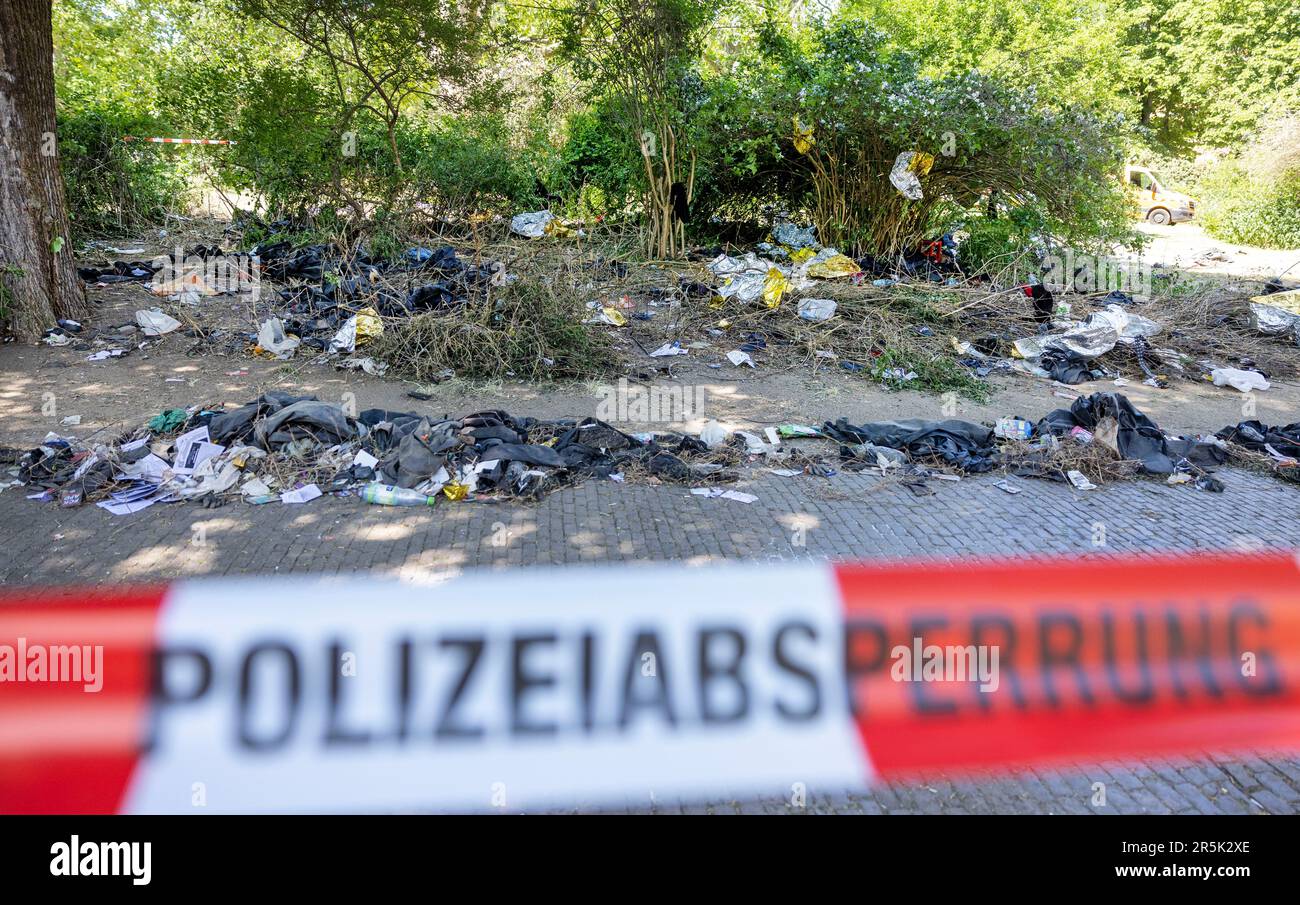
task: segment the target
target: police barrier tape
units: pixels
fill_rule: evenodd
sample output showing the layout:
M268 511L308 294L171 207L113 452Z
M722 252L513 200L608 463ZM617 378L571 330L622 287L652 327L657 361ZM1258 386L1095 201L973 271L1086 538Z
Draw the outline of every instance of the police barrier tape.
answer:
M123 142L140 141L151 143L179 144L218 145L234 145L238 143L233 140L156 137L148 137L140 138L132 136L122 136Z
M96 591L54 599L36 589L0 597L0 812L141 812L468 809L609 803L812 790L843 791L894 777L1215 749L1300 748L1300 568L1291 554L1158 559L754 566L563 569L466 576L431 588L354 579L327 582L283 578L182 582L163 588Z

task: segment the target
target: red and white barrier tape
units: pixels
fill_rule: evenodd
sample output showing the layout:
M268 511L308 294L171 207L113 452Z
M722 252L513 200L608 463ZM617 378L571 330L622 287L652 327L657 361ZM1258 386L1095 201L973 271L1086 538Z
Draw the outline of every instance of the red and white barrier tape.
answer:
M122 136L123 142L139 141L152 143L173 144L223 145L233 145L238 143L233 140L203 139L160 137L148 137L142 138L131 136Z
M947 567L929 564L605 568L484 574L426 588L354 578L329 583L287 578L180 582L164 588L111 591L54 599L36 589L0 597L0 812L192 812L200 794L206 811L273 811L512 807L787 792L793 785L836 791L914 774L1235 748L1300 748L1300 569L1294 556L1275 554L1170 559L994 562Z

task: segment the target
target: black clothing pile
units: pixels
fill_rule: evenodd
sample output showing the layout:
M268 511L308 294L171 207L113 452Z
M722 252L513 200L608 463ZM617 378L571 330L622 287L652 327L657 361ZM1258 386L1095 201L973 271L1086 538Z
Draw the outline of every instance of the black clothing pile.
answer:
M948 464L972 473L988 472L996 466L996 449L993 430L983 426L956 419L938 420L916 419L876 422L855 427L842 418L835 422L826 422L822 429L823 434L844 444L869 444L903 451L913 458L939 457ZM849 459L855 457L850 449L841 449L842 458Z
M86 282L107 284L133 282L148 282L159 269L148 263L137 261L129 262L117 261L110 263L104 263L97 267L83 267L77 268L78 275Z
M1051 378L1065 384L1074 385L1096 379L1087 359L1075 352L1063 349L1045 349L1040 357L1039 366L1048 372Z
M609 478L629 465L641 465L651 474L671 481L686 481L707 474L714 480L735 480L710 463L690 461L707 457L709 450L698 439L678 435L662 442L640 440L595 419L544 422L496 410L475 413L459 419L437 421L415 414L374 409L361 412L357 420L369 428L372 449L380 458L376 478L409 489L437 475L444 467L452 478L471 469L480 488L536 498L548 490L583 477Z
M1294 423L1283 426L1270 427L1257 420L1241 422L1234 427L1225 427L1216 434L1219 439L1240 445L1255 452L1268 453L1268 446L1282 456L1300 459L1300 423Z
M287 314L285 330L301 337L305 345L319 349L326 348L331 337L356 311L369 306L385 317L406 317L436 310L454 310L470 299L484 296L490 280L504 278L503 264L491 261L479 267L461 260L450 245L432 249L418 247L409 249L395 262L374 261L363 251L344 259L333 246L317 245L291 250L286 242L253 249L271 279L291 284L278 292Z
M1153 474L1173 474L1183 462L1201 468L1222 464L1226 459L1226 451L1215 443L1175 437L1167 437L1151 419L1137 409L1124 395L1115 393L1096 393L1075 400L1069 409L1054 410L1038 422L1036 430L1040 434L1066 435L1076 426L1092 432L1104 418L1113 418L1118 426L1116 439L1118 452L1122 457L1141 461L1143 471Z

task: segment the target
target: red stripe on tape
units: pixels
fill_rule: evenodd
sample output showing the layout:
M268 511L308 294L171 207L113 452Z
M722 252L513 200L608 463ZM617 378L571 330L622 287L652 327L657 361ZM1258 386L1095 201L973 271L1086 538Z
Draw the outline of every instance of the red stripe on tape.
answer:
M149 660L165 588L141 588L106 594L91 590L54 599L35 591L4 598L0 611L0 645L11 647L14 668L26 667L21 679L9 673L0 684L0 813L102 813L120 810L147 728L151 670ZM74 681L50 681L73 675Z
M827 676L848 689L849 708L820 712L824 720L851 720L863 750L844 757L847 769L860 757L861 771L889 778L936 771L955 772L1158 754L1275 747L1300 749L1300 570L1293 555L1274 554L1162 559L1029 560L945 565L909 563L831 566L843 615L843 651L833 651ZM151 650L179 639L159 636L166 591L147 589L104 594L91 591L53 602L39 592L0 598L0 645L28 650L102 646L101 689L64 681L16 681L0 672L0 812L92 812L120 810L133 772L159 765L139 754L149 728ZM332 630L356 638L379 611L436 638L440 608L406 598L386 606L383 595L366 602L354 586L321 586L328 623L285 620L275 628L287 645ZM663 602L677 616L712 617L712 604L732 591L733 577L692 569L690 591ZM211 592L188 605L174 604L170 616L184 612L189 643L210 624L214 635L226 624ZM590 571L565 569L542 579L557 607L583 593ZM784 620L800 613L825 627L832 601L822 591L774 610ZM273 614L281 583L241 582L239 604ZM736 743L737 782L763 756ZM619 573L628 595L651 593L643 578ZM525 608L530 631L538 632L545 609ZM220 756L233 762L250 755L232 743ZM513 609L483 623L499 632ZM757 637L773 628L765 623L743 627ZM728 733L716 725L705 733L714 742ZM559 746L584 742L560 735L551 744ZM322 788L320 807L330 807L329 788ZM664 733L700 731L665 724Z
M843 566L836 569L846 612L847 667L860 733L881 776L1154 754L1276 746L1300 748L1300 571L1291 555L1205 557L1156 560L989 563L951 569L908 566ZM969 671L972 651L996 662L997 689L981 691L977 683L954 679L953 666ZM944 664L928 681L923 671L938 655Z

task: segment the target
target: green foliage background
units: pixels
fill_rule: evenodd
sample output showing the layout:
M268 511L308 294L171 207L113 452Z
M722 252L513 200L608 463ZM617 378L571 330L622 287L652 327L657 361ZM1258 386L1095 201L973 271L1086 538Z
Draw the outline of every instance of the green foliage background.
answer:
M872 180L899 149L935 150L948 132L956 136L957 155L936 158L945 191L922 211L893 211L915 234L962 225L972 234L971 254L990 258L1044 230L1078 243L1120 241L1128 228L1115 180L1126 159L1152 163L1171 181L1199 196L1205 227L1224 239L1274 246L1300 246L1300 166L1280 161L1274 134L1300 107L1300 7L1288 0L965 0L960 5L900 0L844 0L833 18L817 17L808 2L710 5L703 48L683 71L675 68L671 115L694 158L691 239L702 243L726 236L738 224L760 232L780 212L806 218L814 191L810 159L792 147L792 118L817 127L818 148L869 160ZM447 5L411 0L54 0L59 147L74 225L81 235L135 230L185 206L205 184L234 193L266 219L328 217L397 233L547 205L573 216L636 221L646 176L613 86L582 61L610 50L557 39L587 7L554 0L532 4L486 3L472 30L446 18ZM402 27L368 31L358 54L377 73L395 72L416 89L388 107L377 103L365 73L343 67L283 27L300 15L352 22L377 10ZM238 144L213 148L125 144L125 134L232 138ZM865 248L879 241L870 230L887 199L846 239ZM647 10L699 12L698 0L647 0ZM987 190L997 188L1003 216L987 218ZM412 32L431 49L427 57L408 53Z

